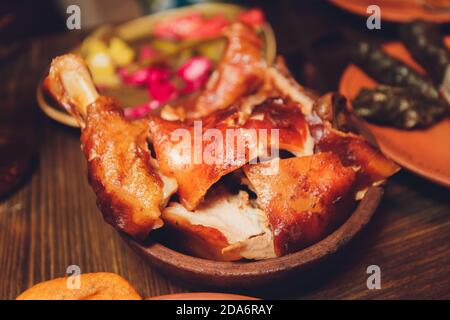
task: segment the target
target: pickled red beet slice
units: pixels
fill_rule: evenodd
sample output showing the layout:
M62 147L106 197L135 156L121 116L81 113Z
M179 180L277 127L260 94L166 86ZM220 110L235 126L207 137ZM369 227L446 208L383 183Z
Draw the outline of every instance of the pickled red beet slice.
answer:
M157 81L153 82L149 82L148 86L148 90L151 97L162 104L171 100L175 99L178 95L177 89L175 85L169 81Z
M124 109L124 116L128 119L132 120L141 118L143 117L153 110L158 109L161 105L161 103L155 100L153 100L137 106Z
M190 93L200 88L206 82L211 71L213 66L211 61L205 57L200 56L196 56L191 58L178 69L177 74L184 82L185 86L181 89L181 93Z
M158 56L159 52L155 49L149 45L145 45L141 47L139 53L139 59L140 61L144 61L156 57L154 56Z
M146 69L142 69L131 73L125 68L118 68L118 73L124 83L128 85L141 86L147 84L148 80L148 70Z
M249 25L255 26L259 26L264 23L265 19L264 14L262 10L258 8L254 8L243 12L238 16L238 21L242 22Z
M229 21L222 15L216 15L208 19L204 17L199 13L193 13L181 17L160 22L154 27L154 35L157 37L173 39L197 39L213 37L219 35L224 27L229 26Z
M212 62L208 58L201 56L194 56L186 61L182 66L178 69L177 74L181 79L187 82L192 82L197 81L202 78L208 75L212 68Z

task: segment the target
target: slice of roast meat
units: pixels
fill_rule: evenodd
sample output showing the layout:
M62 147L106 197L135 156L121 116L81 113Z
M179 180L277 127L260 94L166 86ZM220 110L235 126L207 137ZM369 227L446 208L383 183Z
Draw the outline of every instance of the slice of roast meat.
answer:
M297 251L322 239L347 218L354 207L355 202L353 193L355 178L355 173L353 169L344 167L337 156L331 153L320 153L310 156L276 160L269 162L252 165L246 165L243 170L248 180L249 186L256 194L258 204L266 213L273 232L275 251L278 256Z

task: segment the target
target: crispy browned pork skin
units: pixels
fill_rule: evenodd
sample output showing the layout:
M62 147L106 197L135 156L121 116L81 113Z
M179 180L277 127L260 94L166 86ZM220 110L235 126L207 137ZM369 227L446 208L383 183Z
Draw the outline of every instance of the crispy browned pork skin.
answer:
M166 121L157 116L151 117L149 121L152 135L152 140L157 159L162 172L175 178L179 186L178 193L181 203L189 209L193 209L199 204L210 187L224 175L246 164L246 152L247 148L238 150L234 148L235 155L228 154L228 158L214 158L220 155L226 155L226 141L218 141L218 146L207 150L206 146L211 143L212 136L207 138L204 132L209 129L217 129L224 138L226 129L237 129L238 135L242 136L242 130L239 130L239 114L235 108L231 108L216 112L202 119L199 133L195 132L193 122L173 121Z
M262 56L262 40L256 33L252 27L239 23L234 23L225 32L228 43L225 53L215 72L212 75L207 84L206 88L199 97L196 103L196 110L200 116L208 114L213 111L227 107L234 103L241 97L248 94L257 89L262 82L266 65Z
M224 35L227 40L227 46L220 62L216 69L210 77L204 89L190 106L185 108L174 106L164 108L162 114L172 114L167 117L185 118L196 118L205 116L217 110L229 107L241 98L255 91L259 88L263 81L265 74L266 63L262 54L263 44L262 40L251 26L240 23L234 23L225 30Z
M271 174L272 167L270 163L261 163L253 165L245 165L244 170L250 186L257 194L257 202L267 215L273 233L275 252L278 256L296 251L320 240L348 217L352 210L354 203L353 189L355 178L354 170L344 167L337 156L331 153L319 153L311 156L278 160L279 169L277 174Z
M181 202L187 209L192 210L198 206L211 186L223 176L238 169L250 161L259 157L272 156L270 148L286 150L298 156L309 155L313 153L313 143L306 121L299 108L295 103L287 103L281 99L269 99L254 108L253 112L249 115L241 112L234 106L213 113L205 117L195 120L203 125L196 135L195 121L167 121L155 116L149 119L154 149L162 172L175 178L178 184L178 192ZM277 136L273 135L273 129L277 129ZM234 130L230 136L229 130Z
M84 63L72 54L54 59L45 86L66 109L77 118L82 128L81 140L88 165L88 176L105 219L118 229L138 238L144 238L152 229L160 227L164 221L186 250L201 257L219 260L266 259L296 251L325 237L351 213L357 199L361 198L368 187L382 182L397 171L398 167L362 138L349 130L348 111L342 108L342 100L331 94L318 98L295 81L280 58L273 66L267 66L262 57L262 44L252 27L234 23L226 32L228 46L221 62L204 89L194 101L163 109L161 116L150 116L145 120L128 122L114 99L98 96ZM223 182L231 175L240 182L232 189ZM290 158L280 159L273 153L274 149L287 151ZM148 148L149 137L157 159L152 158ZM265 162L255 164L252 159L266 157ZM167 205L168 200L176 191L178 195ZM279 136L272 136L273 128ZM231 139L226 138L231 128Z
M366 141L363 137L352 132L359 130L352 119L353 115L349 112L346 99L338 93L328 93L317 100L313 107L312 114L307 118L314 141L315 145L315 152L331 152L338 155L343 165L351 167L357 172L355 189L357 193L356 198L361 199L368 187L382 183L386 179L400 170L399 166L392 161L388 159L375 147Z
M276 65L267 69L264 82L257 92L242 99L235 105L241 111L242 128L280 128L279 148L295 154L296 158L280 160L277 174L269 174L273 168L266 163L243 166L246 177L241 181L255 191L258 197L249 205L265 212L260 219L257 211L248 210L249 204L240 206L232 205L236 196L224 194L220 198L206 195L205 199L189 209L177 203L172 203L164 210L163 215L170 226L177 231L184 244L190 248L190 252L210 259L235 260L240 258L263 259L296 251L323 238L348 217L355 205L355 200L361 198L369 186L380 183L397 171L399 167L386 158L359 135L338 130L349 123L334 108L334 100L340 101L335 93L319 98L296 83L285 67L283 60L279 59ZM242 215L242 208L251 217L252 225L260 227L247 234L242 231L248 228ZM224 221L235 221L234 230L241 232L240 236L232 235ZM209 183L200 193L204 195L212 187ZM183 168L180 172L186 179L188 170ZM190 190L197 184L192 182L185 187ZM241 213L230 218L230 211ZM315 137L303 138L305 133ZM272 96L280 96L284 98L268 98ZM305 128L297 131L292 128ZM264 232L268 227L271 233ZM316 153L313 157L311 149Z
M88 172L89 180L97 196L97 201L106 221L118 229L138 238L144 238L150 230L160 227L163 223L160 217L160 210L168 196L164 194L163 176L158 175L156 168L152 166L147 144L147 127L145 123L130 123L123 117L123 113L114 99L99 96L94 86L84 63L79 57L72 55L66 55L53 60L49 75L46 80L46 87L61 104L65 106L70 113L75 115L82 126L82 132L81 136L82 148L88 163Z

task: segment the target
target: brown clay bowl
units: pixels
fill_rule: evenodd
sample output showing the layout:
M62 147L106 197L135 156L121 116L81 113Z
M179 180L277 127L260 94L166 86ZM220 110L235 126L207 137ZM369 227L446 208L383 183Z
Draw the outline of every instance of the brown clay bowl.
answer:
M221 262L203 259L187 255L176 251L157 242L144 245L123 234L124 241L147 262L171 279L179 281L190 287L229 290L247 290L275 284L280 285L295 277L298 281L299 277L309 277L310 271L336 253L351 241L369 222L379 204L384 190L380 187L371 187L348 220L336 230L324 239L317 243L300 251L281 257L260 261Z
M314 275L321 272L324 262L329 261L363 230L370 221L381 200L384 191L381 186L369 188L365 195L349 218L338 228L324 239L295 253L284 256L266 260L258 261L221 262L194 257L177 251L156 241L143 244L124 234L122 236L126 243L147 262L169 278L182 283L192 288L206 288L214 290L241 291L270 286L271 289L281 288L291 280L295 278L295 283L306 283L314 279ZM379 147L376 140L365 124L354 116L349 119L356 131L375 147Z
M213 290L239 291L267 287L272 289L281 288L295 278L296 284L309 282L327 261L329 261L363 230L370 221L381 200L384 190L380 185L369 189L352 214L342 225L324 239L312 245L297 252L276 258L258 261L246 261L224 262L209 260L191 256L177 251L157 241L147 242L145 245L124 234L120 234L128 245L147 262L169 278L182 283L191 288L205 288ZM356 131L375 147L379 148L376 140L364 122L353 116L349 119Z

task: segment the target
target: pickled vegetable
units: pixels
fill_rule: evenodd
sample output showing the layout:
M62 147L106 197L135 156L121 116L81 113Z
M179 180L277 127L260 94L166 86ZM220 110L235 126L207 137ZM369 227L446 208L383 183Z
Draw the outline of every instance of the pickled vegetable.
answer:
M108 51L108 47L106 43L103 41L97 38L93 37L87 37L83 42L81 48L82 55L85 56L93 55L93 54L101 52L105 53Z
M120 80L116 73L114 64L110 56L105 52L99 52L95 53L92 53L86 57L86 62L93 77L94 81L97 85L104 86L108 86L112 87L120 84Z
M215 15L209 18L204 16L198 12L194 13L161 21L159 21L154 28L154 35L159 38L172 39L179 39L183 40L188 39L200 39L213 38L219 36L223 29L231 23L223 15Z
M118 66L126 66L134 60L135 54L134 50L124 41L117 37L111 39L109 46L108 52L114 62Z

